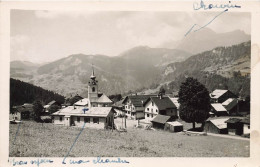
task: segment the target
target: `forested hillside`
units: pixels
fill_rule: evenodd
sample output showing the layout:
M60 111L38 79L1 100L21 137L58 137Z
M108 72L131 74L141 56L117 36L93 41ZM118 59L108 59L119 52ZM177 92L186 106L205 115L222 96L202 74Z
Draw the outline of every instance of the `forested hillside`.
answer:
M51 101L54 100L55 100L60 103L64 103L64 97L58 94L48 90L46 90L40 87L35 86L31 84L27 83L14 79L11 78L10 81L10 107L18 105L21 105L25 103L32 103L36 100L38 100L44 104L46 104Z

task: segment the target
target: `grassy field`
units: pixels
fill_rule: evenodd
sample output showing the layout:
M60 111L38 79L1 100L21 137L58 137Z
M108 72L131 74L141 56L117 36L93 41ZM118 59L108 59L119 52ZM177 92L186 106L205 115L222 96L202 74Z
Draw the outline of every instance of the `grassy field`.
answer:
M249 156L249 141L231 139L209 136L189 136L178 133L171 133L163 131L152 131L130 128L129 127L127 133L120 133L115 131L91 129L85 128L82 132L70 153L68 157L93 157L100 156L113 157L117 156L122 157L245 157ZM64 157L68 152L80 131L82 128L61 126L50 124L43 124L30 121L26 121L21 123L17 136L16 135L19 124L10 124L10 134L9 138L10 142L9 148L10 152L10 157Z

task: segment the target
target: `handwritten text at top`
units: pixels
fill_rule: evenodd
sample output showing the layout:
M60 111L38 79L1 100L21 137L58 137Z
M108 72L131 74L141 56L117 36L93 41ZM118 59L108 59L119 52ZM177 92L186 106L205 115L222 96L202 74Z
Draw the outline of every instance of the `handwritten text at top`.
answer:
M203 9L204 10L208 10L216 8L221 9L227 9L236 8L240 8L242 7L236 4L232 4L232 2L230 1L226 2L228 3L223 3L213 4L212 2L208 4L207 4L202 0L199 2L201 3L195 2L193 4L193 9L195 10L199 10Z

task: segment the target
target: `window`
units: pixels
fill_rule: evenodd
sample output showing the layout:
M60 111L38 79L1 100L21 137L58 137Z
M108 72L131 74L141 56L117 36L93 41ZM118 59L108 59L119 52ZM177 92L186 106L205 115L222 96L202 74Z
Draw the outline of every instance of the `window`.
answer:
M147 111L149 111L149 108L147 108Z
M151 112L153 112L153 109L151 109Z
M250 125L248 125L248 129L250 129Z
M157 112L158 112L157 108L156 111Z
M62 117L58 118L61 120L59 121L62 121Z
M153 118L153 115L151 113L151 118Z
M95 123L99 124L99 118L93 118L93 123Z
M149 114L147 114L147 117L149 117Z
M95 87L92 87L92 92L95 92Z
M152 106L154 106L154 102L152 102Z
M84 118L84 122L86 123L90 123L90 118Z
M125 106L126 110L128 108L126 104Z
M80 117L77 117L77 122L80 122Z

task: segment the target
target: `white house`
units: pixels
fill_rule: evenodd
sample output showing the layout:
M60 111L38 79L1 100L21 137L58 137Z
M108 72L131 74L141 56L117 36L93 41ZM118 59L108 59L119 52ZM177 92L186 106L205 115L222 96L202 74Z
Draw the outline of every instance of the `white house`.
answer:
M147 99L144 103L145 121L149 121L148 122L154 119L154 117L158 115L158 114L163 115L169 116L173 118L177 118L178 117L177 112L177 108L174 104L169 97L158 96L156 97L151 97Z
M113 122L113 120L114 110L110 107L93 107L88 109L88 108L80 106L69 106L67 107L62 109L52 114L53 118L54 116L53 123L57 125L74 126L82 127L86 122L85 127L98 128L107 128L108 126L112 126Z
M144 114L144 108L143 103L150 97L156 95L131 95L133 96L129 96L125 97L122 103L124 104L124 108L126 112L127 118L136 120L139 119L144 119L145 115Z

